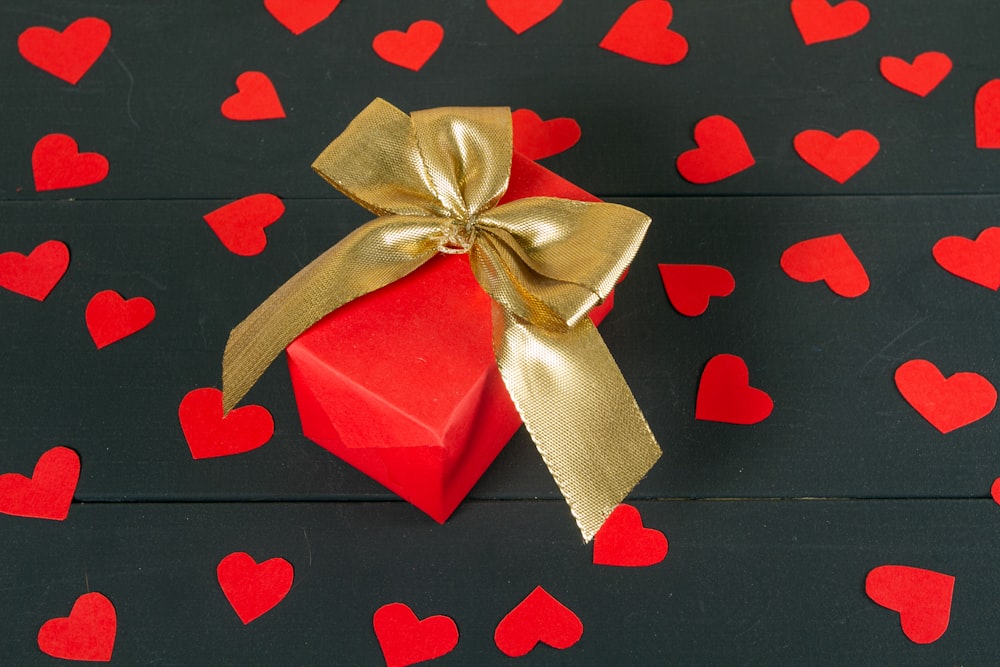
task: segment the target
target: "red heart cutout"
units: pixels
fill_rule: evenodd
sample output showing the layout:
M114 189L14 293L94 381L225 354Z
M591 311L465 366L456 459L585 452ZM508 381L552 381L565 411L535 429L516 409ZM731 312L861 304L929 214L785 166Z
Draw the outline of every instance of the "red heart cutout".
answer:
M773 409L773 401L766 392L749 386L749 372L746 364L740 357L728 354L719 354L709 360L702 373L696 399L696 419L744 425L759 423L768 417Z
M498 18L514 32L519 35L546 19L562 4L562 0L487 0L487 6Z
M232 455L252 450L268 442L273 435L274 425L272 417L265 407L251 404L231 411L223 416L222 392L214 388L202 388L188 392L182 400L178 412L179 422L194 459L199 459Z
M677 32L668 29L673 13L671 4L664 0L639 0L628 7L621 15L599 44L600 47L626 57L650 64L667 65L675 64L683 59L689 50L687 40Z
M406 604L396 602L381 606L373 615L373 627L384 657L387 667L402 667L437 658L451 652L457 644L459 637L457 626L449 616L438 615L419 620Z
M256 255L263 251L267 243L267 238L263 229L276 221L286 211L283 202L273 194L262 193L241 198L204 215L205 220L226 248L237 255L246 256Z
M582 636L584 626L577 615L558 601L539 585L519 604L502 619L495 630L494 640L498 648L509 657L519 657L527 654L540 642L557 649L566 649L577 643Z
M1000 478L996 478L991 486L991 496L993 500L996 504L1000 504Z
M640 567L653 565L663 561L668 551L668 542L663 533L657 530L644 527L638 509L629 505L621 504L610 514L596 534L594 540L593 564L632 567Z
M532 160L539 160L562 152L570 148L578 142L581 136L580 125L572 118L555 118L545 121L534 111L527 109L517 109L512 114L513 147L515 151Z
M40 26L30 27L20 34L18 40L18 50L27 61L46 72L75 85L103 53L111 37L111 28L107 22L99 18L85 17L76 20L60 32L51 28Z
M16 293L41 301L45 299L66 272L69 264L69 250L65 244L57 240L50 240L39 245L27 256L12 251L0 254L0 286Z
M926 52L918 55L911 64L900 58L891 56L882 57L880 61L880 70L885 79L897 87L925 98L950 72L952 68L952 61L946 54L938 52Z
M880 144L874 136L863 130L851 130L837 137L820 130L805 130L794 137L794 148L801 158L820 172L843 184L873 159L880 149Z
M295 35L301 34L327 18L338 6L341 0L265 0L264 5L268 12L280 23Z
M62 659L83 661L106 662L111 660L117 629L117 621L115 608L108 598L97 592L91 592L80 596L74 604L68 617L54 618L47 621L39 629L37 640L40 650L50 656Z
M103 348L143 329L155 319L155 309L152 303L144 297L135 297L127 300L113 290L105 290L92 297L86 308L85 315L86 323L91 336L98 349Z
M865 583L865 589L868 596L879 605L899 613L902 630L911 641L920 644L927 644L935 641L943 635L949 624L955 577L930 570L900 565L884 565L875 568L868 573Z
M927 360L915 359L905 363L896 370L895 381L898 389L906 401L922 416L942 433L948 433L987 416L995 407L997 399L996 388L985 378L973 372L959 372L946 379L936 366Z
M31 479L16 473L7 473L0 476L0 513L16 516L62 521L67 517L78 482L80 471L80 460L76 452L68 448L59 446L48 450L37 460Z
M989 227L981 232L975 241L960 236L951 236L940 239L934 246L932 252L935 259L942 268L957 276L995 291L1000 289L1000 227Z
M658 264L659 271L668 298L673 306L679 313L691 317L703 314L708 309L710 297L726 297L735 289L735 282L731 273L722 267L707 265Z
M285 598L293 583L294 573L292 565L285 559L277 557L258 563L246 552L234 552L222 559L217 566L217 579L223 593L242 622L248 624L270 610Z
M788 276L800 282L815 282L823 279L832 291L842 297L853 298L863 294L870 288L870 281L862 264L841 234L837 234L801 241L791 246L781 255L780 266Z
M376 35L372 43L372 47L379 57L392 64L415 71L420 70L440 46L444 36L444 30L440 24L429 20L421 20L412 24L407 31L389 30Z
M983 148L987 149L1000 148L1000 79L993 79L982 86L977 92L974 106L976 141L977 148Z
M719 181L747 169L755 164L755 160L740 129L732 120L720 115L713 115L703 119L696 124L694 131L694 138L698 148L686 151L677 158L676 165L681 176L692 183L703 184Z
M36 144L32 153L32 166L35 185L37 192L86 186L100 182L109 174L109 161L101 154L92 152L84 153L78 152L78 143L71 137L64 134L50 134L41 138Z
M266 74L256 71L248 71L239 75L236 80L237 92L225 100L221 106L222 115L230 120L249 121L284 118L286 115L272 82Z
M826 0L792 0L791 5L792 16L806 45L843 38L855 34L869 24L870 12L866 5L855 0L848 0L833 6Z

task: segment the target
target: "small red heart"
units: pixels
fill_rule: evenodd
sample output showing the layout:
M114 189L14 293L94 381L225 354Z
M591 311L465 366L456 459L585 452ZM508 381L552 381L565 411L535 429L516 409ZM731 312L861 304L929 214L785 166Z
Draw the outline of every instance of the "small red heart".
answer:
M285 559L277 557L258 563L246 552L234 552L222 559L217 566L217 579L223 593L242 622L248 624L272 609L285 598L293 583L294 573L292 565Z
M231 120L244 121L250 121L285 118L286 114L272 82L266 74L256 71L248 71L239 75L236 80L237 92L225 100L221 106L221 112L223 116Z
M708 309L710 297L726 297L735 289L735 281L731 273L722 267L707 265L658 264L659 271L668 298L673 306L679 313L691 317L703 314Z
M955 577L926 569L897 565L884 565L875 568L868 573L865 583L865 589L868 596L879 605L899 613L901 626L904 633L914 643L927 644L935 641L943 635L949 624Z
M570 148L578 142L581 136L580 126L574 119L565 117L543 121L537 113L528 109L517 109L512 114L513 147L515 151L532 160L539 160L562 152Z
M993 79L982 86L977 92L974 107L976 140L977 148L991 149L1000 148L1000 79Z
M995 291L1000 289L1000 227L989 227L981 232L975 241L960 236L951 236L940 239L934 246L932 252L935 259L942 268L957 276Z
M277 220L286 211L282 200L273 194L262 193L241 198L204 215L205 220L226 248L235 254L243 256L253 256L263 251L267 243L267 238L263 230Z
M341 0L264 0L264 5L267 11L280 23L295 35L301 34L327 18L338 6Z
M117 620L115 608L108 598L97 592L91 592L80 596L74 604L68 617L54 618L47 621L39 629L37 642L41 651L52 657L69 660L100 662L111 661L117 629Z
M429 20L421 20L412 24L407 31L389 30L376 35L372 43L372 47L379 57L392 64L415 71L419 71L440 46L444 36L444 30L440 24Z
M670 65L681 61L688 53L688 42L681 34L668 29L673 16L672 6L665 0L637 0L625 10L599 44L600 48L646 63L661 65Z
M694 131L694 138L698 148L686 151L677 158L676 165L681 176L692 183L703 184L716 182L747 169L755 164L755 160L740 129L732 120L720 115L713 115L703 119L696 124Z
M487 0L487 5L496 16L516 34L520 35L547 18L562 4L562 0Z
M895 381L898 389L906 401L922 416L942 433L948 433L985 417L994 409L997 399L996 389L987 379L978 374L970 372L959 372L946 379L936 366L927 360L915 359L902 364L895 372Z
M16 516L62 521L67 517L78 482L80 471L80 460L76 452L68 448L59 446L48 450L39 458L34 468L31 478L15 473L0 474L0 513Z
M870 281L862 264L841 234L836 234L802 241L791 246L782 253L780 265L787 275L793 279L801 282L816 282L822 279L834 293L842 297L853 298L863 294L870 288Z
M223 416L222 392L214 388L202 388L187 392L179 407L178 415L182 430L194 459L199 459L233 455L256 449L269 441L273 434L274 427L273 418L265 407L251 404L231 411Z
M911 64L900 58L891 56L882 57L880 61L880 70L885 79L897 87L922 97L930 93L950 72L952 68L952 61L946 54L938 52L926 52L918 55Z
M118 293L112 290L105 290L94 295L86 307L85 316L87 326L91 336L98 349L103 348L143 329L155 319L155 309L152 303L144 297L136 297L126 300Z
M806 45L847 37L856 33L865 27L869 23L870 15L868 7L862 3L855 0L848 0L833 6L826 0L792 0L791 5L792 16Z
M668 542L663 533L657 530L644 527L638 509L629 505L621 504L610 514L596 534L594 540L593 564L632 567L640 567L653 565L663 561L668 551Z
M822 173L842 184L848 180L873 159L880 149L880 144L874 136L863 130L851 130L837 137L820 130L805 130L794 137L794 148L803 160Z
M18 48L20 53L27 61L46 72L74 85L78 82L102 54L110 40L111 28L107 22L98 18L86 17L75 20L61 32L44 26L37 26L26 29L18 38Z
M993 500L996 504L1000 505L1000 478L996 478L991 486L991 496Z
M86 186L100 182L107 177L109 170L108 160L102 154L91 152L79 153L77 142L70 136L63 134L50 134L41 138L36 144L32 152L32 166L35 185L37 192Z
M396 602L381 606L373 615L373 627L384 657L387 667L404 667L437 658L451 652L457 644L459 635L455 622L449 616L437 615L420 620L406 604Z
M759 423L768 417L773 409L773 401L766 392L749 386L749 372L746 363L738 356L727 354L719 354L709 360L702 373L696 399L696 419L744 425Z
M65 244L57 240L50 240L39 245L27 256L12 251L0 254L0 286L16 293L41 301L45 299L66 272L69 264L69 250Z
M494 640L498 648L509 657L520 657L532 651L539 642L557 649L566 649L577 643L582 636L584 626L577 615L558 601L539 585L519 604L502 619L495 630Z

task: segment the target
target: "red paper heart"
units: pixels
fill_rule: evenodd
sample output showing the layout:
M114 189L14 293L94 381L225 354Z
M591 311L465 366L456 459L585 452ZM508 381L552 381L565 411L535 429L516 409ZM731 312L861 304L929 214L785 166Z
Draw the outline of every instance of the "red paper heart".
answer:
M105 290L94 295L86 307L85 316L87 326L91 337L99 350L146 327L155 317L155 307L146 297L135 297L127 300L113 290Z
M182 400L178 412L179 422L194 459L199 459L232 455L252 450L268 442L273 435L274 425L272 417L263 406L250 405L234 409L223 417L222 392L214 388L202 388L188 392Z
M844 183L870 162L879 151L880 144L874 136L864 130L851 130L837 137L820 130L805 130L794 137L794 148L801 158L816 169L839 183Z
M284 599L292 585L294 577L293 567L287 560L277 557L258 563L246 552L234 552L222 559L217 566L217 580L226 598L242 622L248 624L269 611Z
M264 5L268 12L280 23L295 35L301 34L327 18L338 6L341 0L264 0Z
M546 19L561 5L562 0L487 0L487 5L498 18L514 32L519 35Z
M107 22L99 18L85 17L76 20L60 32L51 28L40 26L31 27L22 32L18 39L18 48L20 53L27 61L46 72L74 85L78 82L102 54L108 44L111 34L111 28Z
M686 56L688 49L687 40L677 32L668 29L673 13L671 4L664 0L638 0L626 9L599 44L600 47L626 57L651 64L670 65L679 62Z
M735 289L735 282L731 273L722 267L707 265L658 264L659 271L668 298L673 306L679 313L691 317L703 314L708 309L710 297L726 297Z
M68 448L59 446L48 450L39 458L34 468L31 478L15 473L0 474L0 513L16 516L62 521L67 517L80 474L80 460L76 452Z
M842 297L853 298L863 294L870 288L870 281L862 264L841 234L837 234L801 241L791 246L781 255L780 266L788 276L800 282L815 282L823 279L832 291Z
M116 609L108 598L97 592L91 592L80 596L74 604L68 617L54 618L47 621L39 629L37 640L40 650L50 656L61 659L100 662L111 661L117 629Z
M869 23L870 13L866 5L855 0L848 0L832 6L827 0L792 0L791 5L792 16L806 45L847 37L858 32Z
M989 227L981 232L975 241L960 236L951 236L940 239L934 246L932 252L935 259L942 268L957 276L995 291L1000 289L1000 227Z
M205 220L226 248L237 255L246 256L256 255L263 251L267 243L267 238L263 229L276 221L286 211L283 202L273 194L262 193L241 198L204 215Z
M373 627L384 657L387 667L402 667L437 658L451 652L457 644L459 637L457 626L449 616L437 615L420 620L406 604L396 602L381 606L373 615Z
M899 613L902 630L911 641L920 644L927 644L935 641L943 635L949 624L955 577L930 570L900 565L884 565L875 568L868 573L865 583L865 589L868 596L879 605Z
M977 148L991 149L1000 147L1000 79L993 79L982 86L977 92L974 107L976 140Z
M558 601L539 585L519 604L502 619L495 630L494 640L498 648L505 654L511 657L519 657L527 654L540 642L557 649L566 649L577 643L582 636L584 626L577 615Z
M956 373L946 379L936 366L927 360L915 359L904 363L895 371L895 381L898 389L906 401L922 416L942 433L948 433L985 417L994 409L997 399L996 389L986 378L971 372Z
M69 264L69 250L65 244L57 240L50 240L39 245L27 256L12 251L0 254L0 286L16 293L41 301L45 299L66 272Z
M702 373L696 399L696 419L744 425L759 423L768 417L773 409L773 401L766 392L749 386L749 373L747 365L740 357L728 354L718 354L708 361Z
M239 75L236 80L237 92L225 100L221 106L222 115L230 120L249 121L284 118L286 115L272 82L266 74L256 71L248 71Z
M594 537L593 564L630 567L640 567L653 565L663 561L668 551L668 542L663 533L657 530L644 527L638 508L621 503L609 516Z
M996 478L991 486L991 496L993 500L996 504L1000 505L1000 478Z
M373 39L372 46L377 55L389 63L415 71L419 71L440 46L444 36L444 30L440 24L429 20L421 20L412 24L406 32L391 30L380 33Z
M880 71L887 81L902 89L922 97L930 93L950 72L952 68L952 61L946 54L938 52L926 52L918 55L911 64L900 58L891 56L882 57L880 61Z
M681 176L692 183L703 184L716 182L747 169L755 164L755 160L739 128L732 120L720 115L713 115L703 119L696 124L694 131L694 138L698 148L686 151L677 158L676 165Z
M517 109L512 114L513 147L515 151L532 160L539 160L562 152L570 148L578 142L581 136L581 128L573 118L555 118L545 121L533 111L528 109Z
M41 138L36 144L32 153L32 166L35 185L37 192L86 186L100 182L109 174L109 161L101 154L92 152L82 153L78 152L78 143L71 137L64 134L50 134Z

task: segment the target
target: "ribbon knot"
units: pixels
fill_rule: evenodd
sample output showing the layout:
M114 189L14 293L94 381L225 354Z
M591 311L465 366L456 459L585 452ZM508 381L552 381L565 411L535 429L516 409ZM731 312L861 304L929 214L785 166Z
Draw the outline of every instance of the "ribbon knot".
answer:
M477 231L476 226L477 220L474 216L465 221L450 220L444 230L438 246L438 251L447 254L468 254L475 242Z

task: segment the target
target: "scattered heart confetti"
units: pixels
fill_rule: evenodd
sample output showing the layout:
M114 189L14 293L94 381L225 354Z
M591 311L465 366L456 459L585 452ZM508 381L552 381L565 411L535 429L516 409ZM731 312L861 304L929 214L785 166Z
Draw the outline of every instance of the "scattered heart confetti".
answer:
M855 0L849 0L832 5L826 0L791 0L791 13L798 29L806 45L844 38L857 33L868 24L870 17L868 6Z
M755 164L755 160L740 129L732 120L720 115L713 115L703 119L696 124L694 131L694 140L699 147L685 152L677 158L676 165L681 176L692 183L701 184L717 182L747 169Z
M949 624L955 577L930 570L900 565L884 565L875 568L868 573L865 583L866 594L877 604L899 613L901 626L904 633L913 643L924 644L932 643L943 635Z
M926 52L918 55L911 64L900 58L891 56L882 57L880 61L880 71L886 80L898 87L919 96L924 97L937 87L950 72L952 68L952 61L946 54L938 52Z
M412 24L406 32L391 30L380 33L373 40L372 47L379 57L392 64L418 72L439 48L444 36L444 30L440 24L429 20L421 20Z
M936 261L942 268L959 277L995 291L1000 289L1000 227L989 227L981 232L975 241L960 236L951 236L940 239L934 246L932 252Z
M221 112L223 116L231 120L244 121L252 121L285 118L286 114L273 84L267 75L258 71L248 71L239 75L236 80L237 92L225 100L221 106Z
M993 79L982 86L977 92L974 106L976 141L977 148L990 149L1000 148L1000 79Z
M110 39L111 29L108 23L100 18L86 17L75 20L61 32L48 27L40 26L30 27L20 34L18 41L18 50L26 60L40 69L75 86L103 53Z
M601 565L639 567L654 565L663 561L668 551L668 542L663 533L654 529L644 527L641 516L637 508L621 503L609 516L594 537L593 563Z
M36 144L32 152L32 165L35 187L38 192L87 186L100 182L107 177L109 170L108 160L101 154L92 152L80 153L77 142L69 135L54 133L42 137Z
M99 350L139 331L152 322L155 317L155 307L146 297L136 297L125 300L119 293L112 290L105 290L94 295L86 307L85 316L87 326L91 337Z
M991 486L991 496L993 500L996 504L1000 505L1000 478L996 478Z
M253 256L263 251L267 243L267 238L263 229L275 222L286 211L282 200L273 194L262 193L244 197L219 208L203 216L205 220L226 248L235 254L243 256Z
M767 393L749 385L749 373L747 365L741 357L728 354L720 354L711 358L707 363L702 373L696 399L696 419L744 425L756 424L767 418L773 410L773 401Z
M280 23L295 35L299 35L308 30L329 17L338 6L342 0L264 0L264 5L267 11Z
M848 298L854 298L863 294L870 288L870 281L862 264L841 234L837 234L801 241L789 247L782 255L780 265L786 274L795 280L808 283L823 280L835 294Z
M520 35L552 15L561 4L563 0L487 0L487 6L496 16L516 34Z
M109 599L99 592L91 592L80 596L74 604L68 617L54 618L47 621L39 629L37 641L40 650L46 654L59 659L99 662L111 661L117 629L117 620L115 608Z
M16 516L46 519L60 521L67 518L80 473L80 462L78 454L71 449L59 446L46 451L36 463L32 476L28 478L18 473L7 473L0 476L0 513Z
M927 360L915 359L902 364L895 372L895 381L898 389L906 401L922 416L942 433L948 433L985 417L994 409L997 399L996 389L987 379L978 374L970 372L959 372L946 379L936 366Z
M539 585L519 604L502 619L495 630L494 640L498 648L509 657L521 657L532 651L539 642L556 649L566 649L577 643L582 636L584 626L577 615L553 597Z
M273 434L274 426L272 415L263 406L249 405L234 409L223 417L222 392L214 388L200 388L188 392L182 400L178 412L180 424L193 458L198 459L226 456L246 452L257 448L269 441Z
M223 593L242 622L248 624L269 611L284 599L291 588L294 577L293 567L287 560L277 557L258 563L246 552L234 552L222 559L217 566L217 579Z
M65 273L69 264L69 250L65 244L57 240L51 240L38 245L28 256L12 251L0 254L0 286L11 291L43 302Z
M555 118L543 121L537 113L528 109L517 109L512 114L513 147L515 151L532 160L539 160L563 152L576 144L582 135L579 124L572 118Z
M794 137L794 148L802 159L816 169L839 183L843 184L869 163L879 151L881 145L874 136L863 130L851 130L837 137L820 130L805 130Z
M690 317L699 316L707 310L711 297L726 297L735 289L735 280L729 271L721 267L709 265L659 264L658 268L667 295L673 307L680 313Z
M381 606L373 615L373 627L384 657L387 667L404 667L440 657L452 651L458 643L459 635L455 622L449 616L437 615L420 620L406 604L396 602Z
M638 61L660 65L670 65L681 61L688 53L688 41L677 32L667 29L673 18L673 10L671 4L665 0L638 0L626 9L599 44L601 48Z

